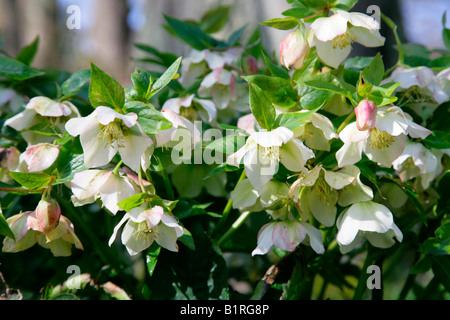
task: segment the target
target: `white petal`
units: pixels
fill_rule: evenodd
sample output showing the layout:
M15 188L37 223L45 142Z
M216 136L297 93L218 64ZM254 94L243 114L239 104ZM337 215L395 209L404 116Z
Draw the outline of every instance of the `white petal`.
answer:
M293 132L285 127L279 127L271 131L264 132L254 132L250 137L259 145L263 147L267 147L280 146L286 143L293 138Z
M91 199L95 200L95 196L99 193L101 187L108 179L112 172L107 171L103 170L87 170L81 172L75 173L73 180L71 182L71 188L72 192L76 198L80 200Z
M330 194L328 199L324 199L317 193L315 189L313 189L309 192L307 200L309 208L314 217L322 224L326 226L330 227L334 224L337 210L336 205L337 196L336 194L333 200Z
M217 112L215 104L212 101L203 99L195 99L195 101L201 105L206 112L208 116L207 121L204 122L211 122L216 118Z
M351 27L350 29L349 27L349 32L353 35L356 42L361 44L366 47L378 47L383 46L385 42L385 38L380 34L378 30L376 31L371 31L365 28L361 27Z
M178 247L176 243L178 235L175 229L176 228L170 228L163 224L160 224L157 228L158 235L155 240L160 246L170 251L176 252L178 251Z
M325 171L324 178L328 185L329 185L334 189L339 190L350 184L355 180L355 176L352 174L343 170L340 170L336 172L324 170ZM350 167L355 167L353 166L347 166Z
M302 142L296 139L292 139L281 147L280 151L281 161L284 166L289 170L295 172L300 172L303 167L308 160L314 157L313 151L305 146Z
M230 196L233 203L233 208L237 208L242 210L246 208L250 207L256 204L259 194L251 184L248 179L243 179L245 180L241 181L231 193Z
M123 224L129 219L129 216L127 212L122 218L118 224L114 227L113 233L109 240L108 245L111 246L115 240L117 236L118 231Z
M275 224L274 229L272 235L272 240L274 245L279 248L283 250L291 252L305 239L306 235L306 231L302 224L298 222L290 221L283 222L279 222Z
M121 238L122 242L126 247L129 254L131 255L135 255L144 250L148 248L153 242L153 237L148 237L136 238L135 234L137 230L137 224L129 220L123 229Z
M245 171L246 175L253 186L257 190L261 190L267 182L271 180L273 176L278 170L278 163L272 167L270 164L265 164L261 163L262 156L260 151L256 148L251 148L244 156L244 161Z
M117 203L135 194L135 190L132 184L128 180L115 174L111 174L106 182L101 186L100 193L100 197L104 206L112 213L116 214L120 209Z
M287 184L279 181L271 180L262 188L260 198L261 203L264 207L268 207L274 204L281 199L286 198L289 193L289 188Z
M347 12L340 10L336 12L345 16L353 26L358 27L360 27L373 31L379 30L380 26L378 22L371 16L357 12Z
M334 48L331 41L323 42L319 41L316 43L317 53L321 60L328 65L333 67L338 68L341 63L347 58L351 51L351 45L348 45L342 48L338 47Z
M365 148L365 153L370 160L377 162L380 166L387 167L391 167L395 159L396 159L402 154L405 147L408 138L404 135L398 135L400 136L393 137L394 141L390 146L385 149L378 149L370 147L368 142Z
M80 141L83 148L84 154L84 160L86 167L90 168L103 166L109 163L116 153L117 152L117 148L115 144L113 145L109 144L105 141L99 139L99 137L101 130L98 123L90 122L89 126L85 127L83 131L80 136Z
M329 41L340 35L344 34L347 30L347 24L349 21L344 16L339 14L336 14L330 17L322 17L317 19L312 23L310 27L314 32L315 35L319 41L324 42Z
M320 230L307 223L301 222L302 225L306 231L307 235L309 239L309 243L312 248L315 252L319 254L323 254L325 250L324 247L322 240L322 234Z
M39 96L31 99L28 103L26 108L29 109L33 108L37 113L43 116L52 117L56 117L67 116L71 114L72 112L69 107L63 104L64 103L59 103L49 98L41 96Z
M8 119L4 122L4 126L9 126L13 128L18 131L23 131L21 130L27 129L35 125L40 121L39 117L35 111L34 109L27 109L23 111L12 117Z
M118 146L118 150L125 165L131 168L133 171L138 172L140 167L141 162L141 158L145 151L152 145L152 141L148 137L143 135L138 129L134 127L127 133L129 134L124 135L123 142L123 146L121 145Z
M260 230L258 234L257 246L252 252L252 256L257 255L261 255L265 254L272 248L273 244L272 236L275 225L275 223L268 223L263 226Z
M54 145L45 143L46 144L40 144L29 146L24 153L23 156L24 161L27 163L29 172L37 172L42 171L48 168L55 162L58 157L59 153L59 147Z

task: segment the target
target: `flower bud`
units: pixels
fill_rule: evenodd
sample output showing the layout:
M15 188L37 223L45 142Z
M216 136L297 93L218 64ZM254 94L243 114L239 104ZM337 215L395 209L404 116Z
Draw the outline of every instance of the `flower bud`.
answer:
M280 60L282 65L288 68L293 65L295 69L300 69L303 65L306 58L309 52L309 47L307 39L306 40L301 31L297 29L289 34L281 41L280 46Z
M356 115L356 125L359 131L365 131L374 128L376 119L377 112L377 108L376 104L372 101L368 100L362 100L354 110Z
M38 205L36 209L36 217L39 224L43 231L47 232L57 227L61 214L61 210L58 202L53 199L47 200L41 200Z
M15 147L6 148L0 147L0 168L5 168L9 170L10 171L14 171L17 167L19 163L20 151Z

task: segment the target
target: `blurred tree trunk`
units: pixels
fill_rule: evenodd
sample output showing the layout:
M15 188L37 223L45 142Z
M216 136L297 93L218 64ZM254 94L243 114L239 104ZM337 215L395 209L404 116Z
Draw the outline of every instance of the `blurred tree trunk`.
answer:
M130 75L129 68L129 59L128 44L129 30L126 22L128 10L126 0L96 0L93 4L93 12L95 13L94 22L89 35L93 39L93 43L95 47L94 53L92 57L93 62L106 72L117 79L121 83L129 82Z
M12 0L0 0L0 39L2 42L2 49L9 54L12 55L16 54L18 51L20 46L19 31L19 24L15 22L18 21L18 14L16 6L16 1Z
M56 0L37 0L33 1L27 0L15 0L17 19L15 22L18 27L19 43L20 48L31 43L39 35L39 49L32 66L39 67L59 67L60 60L59 56L56 18L57 16L57 9Z

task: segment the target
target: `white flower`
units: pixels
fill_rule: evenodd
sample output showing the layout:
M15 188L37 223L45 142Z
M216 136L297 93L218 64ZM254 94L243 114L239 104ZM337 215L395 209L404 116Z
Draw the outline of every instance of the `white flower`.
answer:
M332 122L326 117L318 113L313 113L312 115L302 120L305 121L311 121L301 126L294 130L294 136L301 138L305 145L312 149L319 150L330 151L330 140L340 137L335 132ZM308 112L308 110L303 110L299 113Z
M421 176L422 188L427 189L430 185L430 184L443 170L441 162L442 151L436 150L429 150L420 143L412 142L408 142L402 154L393 162L393 166L400 178L402 182Z
M106 207L111 213L116 214L120 209L117 203L139 192L139 190L129 177L116 174L110 171L102 170L86 170L75 174L73 179L71 182L71 189L73 194L72 201L76 207L95 202L99 198L102 202L104 207Z
M110 247L117 236L117 232L124 223L127 222L122 232L121 241L125 246L130 255L135 255L149 247L155 240L160 246L172 251L178 251L178 247L176 243L177 239L183 235L183 229L172 215L166 212L159 205L152 208L146 208L142 207L134 208L124 215L122 219L114 229L114 231L109 241Z
M261 255L265 254L274 246L286 251L290 252L294 251L297 246L304 241L308 242L312 248L316 253L321 254L324 252L324 247L322 241L322 233L317 229L308 223L297 221L282 221L280 222L271 222L263 226L260 230L258 236L257 247L252 251L252 255Z
M34 126L43 122L48 122L51 118L54 126L63 132L66 118L71 117L78 117L79 113L76 107L69 101L57 102L49 98L40 96L31 99L26 106L24 111L5 121L4 125L9 126L18 131L22 131L23 138L30 144L35 144L39 143L52 142L54 137L40 135L32 131L26 131Z
M432 106L433 102L437 105L449 100L449 92L444 90L444 88L448 88L448 83L446 87L446 79L448 82L449 72L450 69L441 71L437 76L432 69L425 66L421 66L419 67L410 68L400 67L396 68L389 77L383 80L382 84L392 82L398 82L401 84L396 88L396 92L402 91L402 96L399 101L414 102L419 102L428 103L428 106Z
M374 18L361 13L352 12L348 12L340 10L336 10L336 14L329 17L324 17L316 19L311 25L311 29L314 36L311 43L316 45L318 56L327 64L336 68L344 61L351 51L351 43L357 42L367 47L377 47L384 46L385 38L380 35L379 31L380 25Z
M168 99L162 107L162 110L169 109L189 119L194 120L198 117L203 121L209 123L213 122L215 120L217 112L216 108L213 102L209 100L196 98L193 94L187 97Z
M425 139L431 132L431 131L415 123L409 119L409 115L405 114L399 107L394 106L390 107L379 107L377 111L377 116L374 128L370 130L360 131L357 127L356 122L349 124L340 132L339 137L345 143L336 153L336 158L340 167L355 163L361 160L363 151L369 159L384 167L390 167L395 159L401 155L405 147L407 140L407 134L413 138L418 138Z
M110 108L99 106L89 116L76 118L69 120L66 125L66 129L69 134L73 136L80 136L80 140L84 153L84 160L86 167L91 168L103 166L108 164L118 151L124 163L136 172L140 169L141 158L146 150L152 147L152 140L144 134L137 122L137 115L134 113L123 115Z
M280 127L270 131L252 133L247 140L245 145L235 153L226 158L229 165L238 166L243 161L246 175L254 187L259 191L270 180L277 171L280 161L289 171L298 172L303 168L307 160L314 157L314 153L301 142L297 139L293 138L293 132L285 127Z
M346 253L352 251L365 237L374 247L385 248L392 246L395 242L393 236L401 243L403 236L401 231L394 222L392 213L388 208L381 204L370 201L365 202L359 202L354 204L339 216L337 220L338 233L336 239L339 244L342 253Z
M357 202L371 200L374 194L370 188L361 183L360 178L360 171L355 165L350 165L336 171L325 170L320 164L312 170L301 176L291 187L291 193L293 193L294 201L298 202L304 216L307 217L311 214L322 224L326 226L332 226L335 221L337 210L337 204L344 207Z
M236 81L235 76L233 72L224 68L216 68L211 72L204 77L202 81L198 90L198 96L206 98L211 97L218 110L219 109L222 110L228 107L232 101L237 101L237 96L235 83Z

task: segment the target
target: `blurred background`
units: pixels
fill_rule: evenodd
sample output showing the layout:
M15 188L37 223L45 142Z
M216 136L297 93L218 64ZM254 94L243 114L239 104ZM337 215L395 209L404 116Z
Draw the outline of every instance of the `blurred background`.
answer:
M261 21L282 16L282 12L290 7L286 0L122 0L0 0L0 40L2 51L14 57L22 47L32 42L38 34L40 38L39 50L33 66L38 68L43 67L51 67L73 71L89 67L90 60L127 86L129 80L129 75L137 65L135 58L139 58L142 53L134 47L134 43L142 43L150 45L164 52L171 52L177 55L186 55L188 48L183 42L170 36L163 27L164 21L163 14L183 20L187 19L198 20L204 12L219 5L228 5L232 6L229 24L214 37L225 38L240 27L247 25L246 31L249 35ZM423 45L432 49L443 48L441 37L443 12L450 11L450 0L360 0L353 10L365 13L370 5L378 5L382 11L397 23L402 40ZM263 44L267 50L278 55L279 42L288 32L260 26ZM395 50L391 47L394 42L390 30L382 24L381 32L387 39L384 55L387 62L395 60ZM73 12L67 10L72 4L80 7L80 29L71 29L67 28L67 21ZM351 55L367 55L371 52L358 47Z

